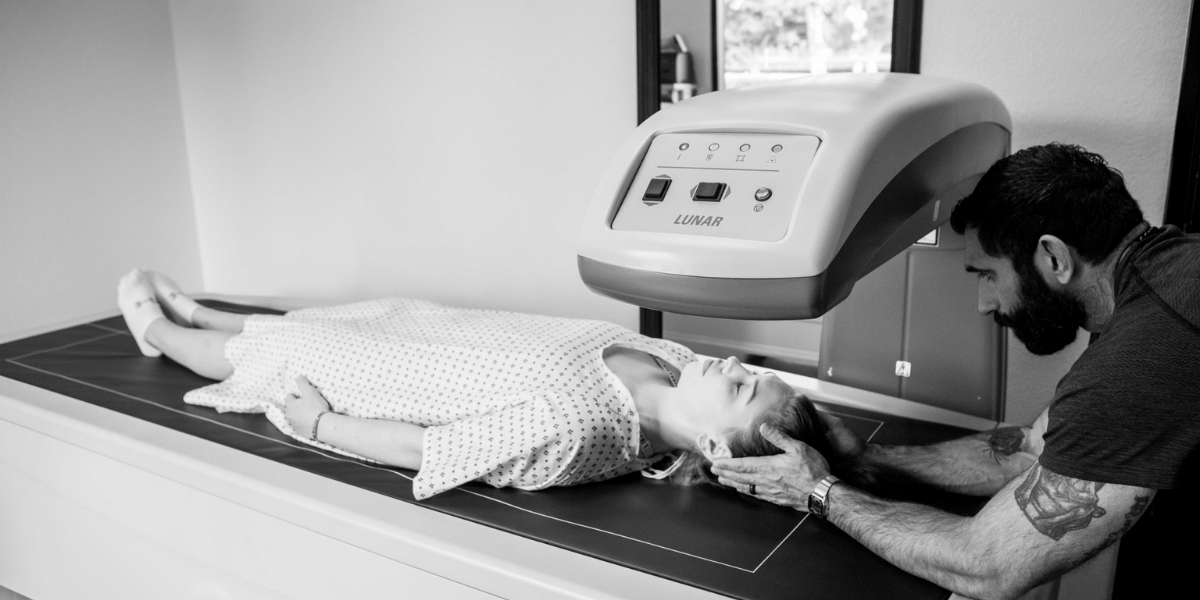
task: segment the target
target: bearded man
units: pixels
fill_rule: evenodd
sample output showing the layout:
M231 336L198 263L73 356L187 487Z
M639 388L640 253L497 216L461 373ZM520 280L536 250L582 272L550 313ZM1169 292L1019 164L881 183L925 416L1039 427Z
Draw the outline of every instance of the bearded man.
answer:
M1200 491L1200 237L1185 235L1174 227L1150 228L1119 174L1100 157L1077 146L1052 144L1025 149L997 162L953 212L950 225L966 239L966 270L979 278L979 310L1010 329L1031 352L1051 355L1073 342L1080 327L1091 333L1091 343L1060 382L1048 407L1031 426L1004 428L921 448L864 444L835 418L827 415L832 451L828 457L775 431L763 431L785 453L769 457L718 460L713 467L721 482L776 503L811 512L830 521L894 565L961 594L981 598L1011 598L1084 562L1122 539L1113 597L1166 597L1178 593L1195 562ZM973 517L885 497L889 489L912 484L991 498Z

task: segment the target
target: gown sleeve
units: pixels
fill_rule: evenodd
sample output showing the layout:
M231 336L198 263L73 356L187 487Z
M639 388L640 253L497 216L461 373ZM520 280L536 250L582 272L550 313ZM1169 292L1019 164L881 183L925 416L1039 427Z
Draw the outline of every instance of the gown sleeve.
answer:
M556 485L563 474L569 472L580 451L578 444L572 443L568 418L546 394L537 394L522 401L501 406L488 412L426 429L424 436L423 459L421 468L413 483L416 498L423 499L473 480L479 479L495 487L515 487L527 490L537 490Z
M521 402L507 404L485 413L427 429L424 435L423 463L413 484L415 498L422 499L477 479L495 487L513 487L529 491L612 478L641 468L635 453L631 455L622 416L605 409L576 402L551 391L531 395Z

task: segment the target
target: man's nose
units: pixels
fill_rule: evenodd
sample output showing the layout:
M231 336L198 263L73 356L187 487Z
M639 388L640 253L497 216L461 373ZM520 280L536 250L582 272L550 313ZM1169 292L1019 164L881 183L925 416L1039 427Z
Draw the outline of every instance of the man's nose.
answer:
M985 283L981 282L978 289L978 312L985 315L993 313L999 309L999 303L994 293L989 289L985 288Z

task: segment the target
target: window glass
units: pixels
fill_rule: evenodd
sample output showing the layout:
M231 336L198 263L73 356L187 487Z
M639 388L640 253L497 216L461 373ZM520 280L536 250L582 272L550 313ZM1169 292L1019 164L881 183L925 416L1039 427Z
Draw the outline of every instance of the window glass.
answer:
M721 63L722 88L731 88L754 83L784 79L810 73L886 71L890 69L893 0L716 0L722 8L720 12L723 49Z

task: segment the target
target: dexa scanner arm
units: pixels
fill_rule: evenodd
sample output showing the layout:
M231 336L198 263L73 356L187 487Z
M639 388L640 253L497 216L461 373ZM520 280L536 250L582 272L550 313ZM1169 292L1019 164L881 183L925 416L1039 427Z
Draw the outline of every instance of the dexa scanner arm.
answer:
M805 319L822 315L848 296L856 281L948 219L952 205L968 193L990 165L1008 153L1011 125L1007 110L995 95L981 86L934 77L903 74L838 74L805 77L778 84L704 94L654 114L627 139L605 172L589 206L578 249L578 266L583 281L596 292L645 308L702 316L748 319Z

